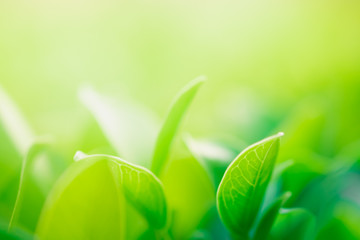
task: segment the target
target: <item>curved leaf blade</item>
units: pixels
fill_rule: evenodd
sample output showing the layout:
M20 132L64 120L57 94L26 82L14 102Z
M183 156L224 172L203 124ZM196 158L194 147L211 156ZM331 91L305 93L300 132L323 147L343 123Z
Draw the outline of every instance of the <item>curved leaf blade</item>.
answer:
M236 157L237 153L229 148L226 147L218 143L209 141L199 140L195 139L188 135L183 139L186 145L189 150L204 168L210 176L216 189L218 187L227 168L233 159Z
M255 220L264 197L266 188L270 179L279 148L280 138L284 133L279 133L250 146L241 152L237 157L230 165L227 169L219 186L217 193L217 207L222 220L227 227L235 234L246 238Z
M304 209L299 208L297 209L282 209L282 210L277 218L275 223L271 231L269 239L286 239L303 240L314 239L315 221L315 216L308 211Z
M286 201L290 198L291 194L291 192L286 192L275 201L266 209L264 214L261 218L259 223L256 229L256 231L254 235L254 240L262 240L267 238L274 223L279 213L280 209Z
M137 210L142 213L152 227L157 228L161 228L166 224L167 214L167 207L164 190L161 181L151 172L143 167L132 164L114 156L95 154L96 155L83 156L79 161L100 160L106 160L112 163L115 170L113 172L115 178L120 184L125 197L130 203L134 205Z
M8 224L2 221L0 221L0 239L5 240L32 240L36 239L32 234L24 230L19 228L14 228L10 233L8 230Z
M108 161L95 159L94 160L80 161L73 164L62 176L54 187L47 200L44 207L37 227L36 235L41 239L124 239L125 219L125 211L123 198L117 182L112 173L113 167Z
M25 181L27 177L29 174L29 165L31 165L33 160L38 153L44 147L44 143L37 143L33 145L32 145L29 150L27 156L24 158L23 163L21 169L19 185L17 195L12 214L10 220L8 229L11 230L14 224L17 220L20 210L23 199L24 192L23 188L24 188Z
M195 79L182 89L182 90L175 99L165 120L160 131L155 145L151 168L155 175L160 176L165 165L171 145L176 134L182 119L186 111L189 107L199 88L203 83L205 81L205 77L202 76Z
M34 139L34 134L32 130L19 110L16 105L7 94L3 91L0 86L0 123L3 125L16 148L21 154L21 155L25 156L32 143Z
M31 232L35 230L39 216L47 195L57 179L66 167L64 159L56 152L52 149L47 138L41 138L31 146L26 156L23 160L17 192L16 200L13 209L8 228L11 233L16 225L21 227Z
M211 206L215 205L215 190L210 179L205 170L194 157L190 155L188 157L176 159L172 159L167 169L164 173L162 179L166 193L169 207L172 209L171 216L172 216L170 229L174 239L188 239L191 233L194 231L204 215L209 209Z
M145 108L144 107L129 101L117 101L115 99L105 96L90 88L81 88L79 92L79 97L84 106L88 109L95 119L109 142L118 155L133 163L147 167L150 166L151 157L153 149L153 142L155 141L158 128L158 120L150 110Z
M283 186L281 185L283 185L281 177L284 172L294 164L294 160L288 160L280 163L275 166L269 183L267 187L263 203L260 211L261 215L264 211L266 209L275 201L280 197L283 192L282 188Z
M34 138L34 134L23 115L14 102L0 85L0 154L0 167L1 171L0 178L0 218L9 222L12 214L12 210L15 203L16 198L21 165L24 157L25 157L30 146Z

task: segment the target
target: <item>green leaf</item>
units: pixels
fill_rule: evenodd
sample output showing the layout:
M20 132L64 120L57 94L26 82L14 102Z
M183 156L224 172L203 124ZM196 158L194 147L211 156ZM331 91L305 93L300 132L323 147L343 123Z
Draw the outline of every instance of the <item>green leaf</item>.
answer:
M356 240L360 239L360 231L359 227L360 217L360 206L358 203L354 203L347 201L338 201L337 205L332 213L332 217L322 226L319 232L316 237L317 240L337 239L346 240ZM317 219L317 225L319 225L318 217ZM356 187L358 188L358 184Z
M215 205L214 199L215 197L215 190L209 177L206 172L194 157L190 156L185 158L173 159L169 162L169 166L164 172L162 180L163 181L169 206L172 210L172 219L171 229L174 239L188 239L210 207Z
M318 101L318 99L310 98L300 102L299 103L280 126L281 130L287 133L283 140L283 151L281 151L278 157L280 163L281 162L290 159L294 159L296 163L302 163L307 165L312 169L318 172L324 171L328 166L332 159L328 159L324 156L330 156L334 154L334 148L331 142L335 138L329 137L326 133L326 127L328 123L328 118L326 115L325 109L322 101Z
M120 172L115 176L121 184L124 195L128 201L134 205L146 218L151 226L155 228L161 228L166 224L167 212L166 200L162 184L158 178L153 173L146 169L146 168L129 163L119 158L107 155L102 155L90 155L81 159L83 161L85 160L96 159L100 160L105 159L113 163L115 168L116 166Z
M316 240L327 240L332 239L351 240L356 240L360 239L359 231L358 228L354 231L347 226L341 219L336 218L332 218L323 228L322 227L316 237ZM358 226L358 221L357 224Z
M147 219L150 226L154 228L162 228L166 223L167 213L165 197L162 185L158 179L149 171L142 167L131 164L119 158L106 155L99 155L79 156L77 154L76 161L64 175L55 187L48 200L46 206L43 211L38 230L39 235L45 238L55 237L59 233L65 240L69 233L60 233L61 231L57 225L63 226L66 220L66 227L70 228L74 233L76 239L93 237L105 239L110 238L121 238L126 230L123 221L126 212L122 199L122 195L129 202ZM72 215L76 215L75 220L71 219ZM94 231L95 236L91 235ZM114 236L110 235L114 232Z
M282 174L290 167L294 164L294 160L287 160L287 161L279 163L274 168L274 172L273 170L272 176L268 185L267 188L262 206L260 213L261 212L262 213L264 209L265 209L276 200L280 196L283 191L283 187Z
M341 220L349 231L354 235L356 239L360 239L360 230L358 224L359 226L360 218L360 206L359 202L339 201L333 214L336 217ZM357 185L356 188L357 190L359 185Z
M322 175L314 179L305 186L300 193L293 205L299 207L304 208L308 210L316 216L316 230L318 231L328 220L333 218L334 215L333 212L339 202L340 201L345 198L344 192L358 192L358 184L356 184L356 187L352 189L345 189L351 186L347 180L347 179L351 178L351 172L349 172L349 167L347 163L343 168L338 169L335 171L329 172L325 175Z
M282 173L294 164L294 161L292 160L288 160L283 162L282 162L276 165L274 169L273 176L272 178L274 179L278 179L282 174Z
M16 105L0 86L0 154L0 167L1 171L0 178L0 217L7 221L10 220L16 197L21 166L23 158L25 157L34 137L32 130L29 126Z
M46 197L55 181L60 175L60 174L65 168L65 163L63 159L53 152L50 146L46 140L41 140L31 146L27 155L24 159L22 165L17 195L9 225L9 231L16 225L18 225L29 231L33 232L35 229L41 209Z
M250 230L255 220L264 197L265 191L271 176L279 148L280 138L284 133L279 133L252 145L240 153L227 169L219 186L217 194L217 204L219 213L224 224L236 235L243 238L247 238Z
M227 168L231 162L236 156L235 150L228 148L221 144L209 141L199 140L193 138L188 135L184 140L187 146L190 151L204 168L207 171L213 182L216 189L220 183L223 176Z
M106 160L91 159L74 163L62 176L54 187L47 200L41 214L36 233L40 239L124 239L124 233L125 215L124 202L120 188L118 179L114 178L114 173L118 173L118 168L114 168L113 163Z
M154 175L160 176L165 165L167 160L171 145L181 122L185 113L196 94L199 88L203 83L206 79L203 77L199 77L192 81L189 85L185 86L175 99L165 120L159 133L155 146L154 153L152 161L151 170L156 174Z
M197 228L199 230L207 232L211 237L211 239L218 239L229 240L231 236L228 230L224 225L221 220L215 204L211 209L209 209L205 215L203 217L200 223Z
M79 97L82 102L95 118L109 142L117 153L122 157L133 163L147 167L150 167L151 156L153 149L153 144L156 139L156 135L158 130L158 121L152 112L145 108L129 101L116 101L116 99L101 95L91 88L82 88L79 92Z
M24 156L25 156L32 143L34 138L34 134L19 110L15 104L5 92L0 88L0 124L4 126L8 134L8 135L18 151Z
M270 239L276 240L281 239L306 240L315 238L314 237L315 222L315 218L308 210L297 208L299 209L282 209L276 220L276 221L271 231L269 240Z
M0 239L3 240L34 240L34 236L24 230L19 228L14 228L10 233L8 230L8 224L4 223L5 222L0 221Z
M254 240L262 240L267 238L274 223L279 213L279 210L291 195L291 193L290 192L286 192L269 206L261 218L259 223L256 229L256 231L254 235Z
M20 178L18 191L15 203L11 217L9 224L9 230L11 230L14 224L17 220L21 206L23 199L24 192L23 188L24 184L26 184L25 180L29 174L29 167L32 163L31 161L33 160L38 153L43 147L42 143L38 144L34 144L30 149L27 155L24 159L22 164Z
M309 166L299 163L295 163L284 171L281 177L282 181L282 191L290 191L292 194L292 198L287 201L286 205L289 206L294 205L298 206L298 199L301 199L305 189L312 185L313 185L312 181L319 181L316 179L322 178L324 175L313 171Z

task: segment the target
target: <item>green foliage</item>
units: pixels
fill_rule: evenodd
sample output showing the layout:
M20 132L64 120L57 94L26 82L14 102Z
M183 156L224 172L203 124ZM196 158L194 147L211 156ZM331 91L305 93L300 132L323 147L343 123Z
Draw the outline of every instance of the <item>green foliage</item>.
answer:
M85 238L91 236L87 234L94 234L99 237L107 237L103 235L104 227L94 227L90 233L86 231L92 223L93 219L97 219L107 225L106 232L110 234L115 231L117 237L121 238L125 236L125 221L124 223L125 211L123 197L137 209L147 219L150 226L156 229L162 228L166 224L167 214L165 198L162 186L158 179L150 172L142 167L133 165L118 158L105 155L92 155L81 157L75 156L78 162L74 163L57 184L50 196L42 214L38 228L38 235L46 239L56 237L61 239L73 234L79 238ZM63 221L72 215L75 211L78 217L74 222L68 220L68 224L74 225L73 233L61 233L61 228L58 228L59 222ZM93 191L88 192L89 188L80 189L88 184L93 187ZM102 201L106 198L107 203ZM110 224L109 221L115 221Z
M17 190L18 183L21 170L22 160L26 155L29 146L33 138L32 131L15 105L6 93L2 89L0 85L0 144L0 167L1 171L0 178L0 214L1 218L10 221L13 206L15 203L16 196L18 191Z
M190 154L190 156L174 160L170 162L168 167L162 178L169 204L172 210L171 215L172 222L171 227L171 231L176 239L181 239L188 238L195 230L204 215L214 203L215 195L215 190L207 173L195 159Z
M181 138L177 137L182 119L204 80L201 76L193 81L181 91L175 99L160 129L151 112L135 104L122 104L88 89L80 90L80 98L98 125L96 130L84 126L85 133L79 137L77 144L71 148L71 154L80 146L98 154L87 155L78 150L72 163L63 146L54 141L43 141L35 135L15 105L5 93L0 90L0 164L1 168L0 183L0 239L151 239L202 239L206 240L225 239L277 240L286 239L327 239L334 237L341 239L358 239L360 235L358 229L359 215L359 141L353 141L336 150L326 151L333 143L325 137L326 109L320 104L314 104L308 113L309 102L294 111L293 116L280 126L292 134L281 140L285 143L280 146L281 132L253 144L241 151L248 144L238 138L220 137L201 140L186 133Z
M279 138L284 134L280 133L252 145L239 154L236 158L230 165L226 171L217 191L217 203L220 215L226 226L235 234L246 239L259 211L266 189L272 173L279 147Z
M286 200L291 196L291 192L287 192L280 197L276 200L269 206L261 217L261 218L256 228L256 231L253 239L256 240L266 239L267 238L276 219L279 213L280 208L281 208Z
M236 156L237 154L234 150L215 142L207 141L196 140L189 136L187 136L185 140L187 146L192 153L197 158L199 162L208 173L212 180L215 187L217 188L220 183L225 172L228 166L231 162Z
M149 110L135 104L132 104L127 101L118 101L99 94L94 90L90 88L82 88L79 92L79 97L81 101L91 113L97 122L110 144L117 154L131 162L143 166L149 167L151 162L151 156L153 149L153 142L155 141L158 128L157 120Z
M31 146L23 162L20 175L18 180L16 200L14 200L14 204L8 228L11 233L13 229L13 225L19 225L28 231L34 231L37 223L42 206L47 196L55 181L60 175L66 167L64 159L56 153L46 139L39 139L36 143Z
M27 232L20 228L13 228L11 232L8 231L8 224L4 223L5 222L0 222L0 239L5 240L32 240L34 237L28 232Z
M153 158L152 162L151 169L157 176L161 175L163 169L166 163L172 142L178 129L184 114L188 108L199 88L203 83L206 79L204 77L200 77L194 80L179 93L171 107L169 112L164 123L163 124L156 141Z
M118 179L114 178L114 173L112 173L120 170L113 167L110 162L105 159L93 159L76 162L72 165L59 180L51 192L42 211L40 219L37 227L36 234L40 239L87 239L92 238L97 239L102 238L107 239L112 238L121 239L125 239L125 214L124 202L120 188Z
M306 210L302 209L283 209L280 213L271 231L270 235L270 239L290 239L301 240L312 239L314 238L315 218L313 215Z

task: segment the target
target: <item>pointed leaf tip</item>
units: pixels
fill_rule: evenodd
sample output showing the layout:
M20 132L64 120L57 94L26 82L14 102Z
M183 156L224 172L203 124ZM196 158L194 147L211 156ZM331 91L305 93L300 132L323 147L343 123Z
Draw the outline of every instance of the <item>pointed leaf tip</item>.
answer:
M258 214L269 180L270 180L279 148L279 139L283 134L282 132L264 139L250 146L241 152L230 165L227 169L219 186L217 194L217 204L219 213L223 222L233 233L243 237L247 237Z
M164 167L165 166L172 143L176 135L178 129L185 114L196 94L199 88L205 80L205 76L200 76L192 81L182 89L174 100L169 112L158 135L155 145L151 168L151 171L155 173L155 175L160 176Z

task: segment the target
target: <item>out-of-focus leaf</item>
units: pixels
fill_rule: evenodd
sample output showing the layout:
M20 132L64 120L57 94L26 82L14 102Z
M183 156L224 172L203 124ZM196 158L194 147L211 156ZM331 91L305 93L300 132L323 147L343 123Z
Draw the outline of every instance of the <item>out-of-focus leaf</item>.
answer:
M321 138L321 134L324 130L324 124L326 120L325 109L324 102L320 99L308 99L302 100L281 126L281 129L285 129L287 132L287 136L284 137L283 144L284 146L291 147L289 150L284 149L284 154L279 154L279 158L285 154L290 153L291 148L307 148L315 150L319 150L319 146Z
M19 178L20 172L20 168L22 160L25 156L31 144L34 137L33 133L24 118L15 104L5 92L4 92L0 86L0 154L0 167L1 171L0 178L0 217L9 221L12 211L13 206L15 202Z
M203 230L201 231L202 230L194 232L192 236L188 239L191 240L210 240L212 239L208 232Z
M328 167L329 163L332 159L325 156L332 156L334 150L332 147L332 138L326 136L326 125L328 120L326 117L324 102L316 98L314 99L308 99L299 103L292 114L287 118L284 123L279 126L281 130L287 133L283 140L283 150L279 154L279 162L285 161L292 158L297 163L301 163L306 165L314 171L319 172L323 172Z
M204 215L214 203L215 191L210 179L203 167L192 156L178 159L174 159L170 162L168 167L164 172L162 180L163 181L169 206L169 209L173 209L171 229L173 235L175 239L185 239L189 237L200 222Z
M144 236L148 236L150 233L154 234L160 231L157 229L153 229L152 222L154 221L151 217L151 215L155 216L159 213L155 212L160 210L159 214L165 210L159 209L157 210L152 207L149 201L153 198L146 196L139 196L139 199L134 199L134 194L128 192L133 191L139 187L139 191L142 191L141 187L148 188L148 186L145 186L143 180L142 185L137 186L135 182L134 183L136 186L129 184L125 187L130 190L127 192L131 195L125 195L129 201L126 202L126 239L136 239L140 238ZM97 155L88 155L82 152L78 151L74 157L75 162L89 157ZM159 199L158 200L154 200L154 202L158 202L163 205L165 200ZM131 179L136 181L136 177ZM151 206L146 206L147 202ZM114 159L117 161L120 159L116 158ZM146 208L150 208L151 212ZM144 170L141 167L140 171ZM166 217L165 214L164 212L164 217Z
M346 181L349 174L348 170L348 166L344 167L346 168L342 168L335 170L337 171L327 173L326 175L320 176L311 181L306 187L304 187L301 193L295 201L294 206L305 208L315 215L317 224L316 227L317 232L327 222L333 217L333 212L338 202L341 198L342 191L346 185Z
M126 239L139 239L146 231L151 232L155 234L160 230L154 228L149 225L148 221L142 213L138 211L135 206L131 203L127 201L125 201L126 213L125 211L126 219Z
M350 202L343 201L339 201L336 206L333 212L333 217L321 228L317 237L318 240L333 239L351 240L360 239L360 231L359 227L360 217L360 206Z
M11 232L8 231L8 224L1 222L0 223L0 239L3 240L33 240L34 238L34 236L27 232L22 229L18 228L13 228Z
M215 142L195 140L189 136L185 137L185 142L189 149L196 158L200 163L207 171L209 175L213 181L215 187L217 188L227 168L231 162L236 156L236 153L230 149L223 146L219 144L213 143Z
M360 172L355 171L351 171L347 173L346 179L340 193L342 198L352 202L360 206L360 193L359 189L360 183ZM354 168L353 168L354 170L356 169Z
M153 228L161 228L166 224L167 214L167 206L163 186L159 179L151 172L145 168L127 162L119 158L107 155L95 155L83 156L76 161L105 160L112 164L112 168L117 168L118 172L114 171L113 172L115 178L121 185L125 197L130 203L134 205L137 210L143 214Z
M149 228L145 231L138 237L135 239L141 240L154 240L159 239L170 240L172 239L167 231L169 229L164 229L160 231L157 231L153 229ZM127 238L129 239L133 239L135 238Z
M284 191L289 191L292 193L292 197L286 202L285 206L289 207L292 206L302 193L304 188L317 178L318 178L324 175L322 174L314 171L306 165L301 163L294 163L294 164L285 170L281 176L282 184L281 190Z
M269 205L273 203L280 196L282 192L283 182L281 177L284 172L285 171L294 164L294 160L289 160L280 163L275 166L275 167L271 178L266 191L264 200L260 211L262 214L264 210L269 207Z
M304 209L282 209L275 222L271 230L269 239L275 240L284 239L305 240L309 240L314 238L315 223L315 217L311 213Z
M135 104L131 104L128 102L120 102L97 93L96 91L89 88L84 88L79 91L79 96L82 102L95 118L112 146L117 152L121 156L131 162L142 166L149 167L153 148L153 143L156 139L156 135L158 128L158 122L154 115L149 110Z
M219 215L215 204L214 206L210 208L206 214L205 214L198 227L197 226L198 231L203 232L205 232L208 237L208 239L212 239L214 240L218 239L229 240L231 239L230 233L222 222Z
M40 192L45 196L47 196L56 181L65 170L68 166L69 162L66 161L63 155L50 143L49 145L45 145L40 149L32 162L30 169L31 176L30 177L37 186Z
M189 107L199 88L203 83L206 79L203 77L198 77L183 88L175 99L161 128L157 138L154 150L152 161L151 169L155 175L160 176L165 165L167 160L171 145L186 111Z
M254 236L253 240L260 240L267 239L269 233L279 213L280 208L281 208L286 200L291 196L291 192L286 192L269 206L261 217L260 221L257 226Z
M63 174L53 189L46 202L41 214L36 233L39 239L120 239L124 239L125 233L124 219L125 215L124 202L119 185L119 179L113 177L120 171L107 160L90 159L92 160L81 161L74 164Z
M85 152L92 154L102 154L115 155L120 155L119 151L115 150L112 143L110 143L110 139L106 135L104 131L98 122L93 116L92 113L89 112L86 120L83 120L82 126L75 135L80 137L76 140L76 145L77 149L81 149Z
M5 185L1 187L0 192L0 219L3 219L4 221L9 222L11 217L12 211L14 205L16 200L17 190L19 183L18 174L13 174L8 176L7 181L3 183ZM8 169L5 169L1 171L5 171Z
M0 150L1 153L0 158L0 167L1 171L0 178L0 188L1 190L5 189L9 182L14 176L19 174L20 170L22 156L10 139L4 127L0 121L0 141L1 139Z
M316 237L316 240L327 240L332 239L351 240L358 240L359 236L357 237L345 224L342 220L337 218L333 218L322 228Z
M18 225L32 232L35 231L36 224L44 201L52 186L65 168L66 166L64 160L56 153L52 149L45 141L40 141L32 146L23 161L16 202L15 203L9 225L10 231L14 226Z
M341 149L336 157L336 161L332 164L331 169L332 171L336 171L336 169L349 167L347 168L356 168L356 165L359 165L360 161L360 140L356 140L358 141L353 142L350 144Z
M31 129L20 112L7 94L0 88L0 123L3 125L16 148L23 156L25 156L32 143L34 139L34 135Z
M360 217L360 205L357 204L352 202L343 201L339 201L335 209L334 214L337 218L341 219L354 236L358 239L360 239L360 231L359 227Z
M280 138L284 133L277 134L252 145L239 154L227 169L218 189L217 196L217 205L222 220L227 227L235 234L246 238L254 222L259 210L269 181L271 176L279 148Z
M33 164L31 162L37 154L39 150L43 147L43 144L34 144L30 149L26 157L24 158L21 170L21 172L18 190L16 201L14 207L11 218L9 224L9 230L11 230L15 222L17 221L19 213L23 199L24 193L24 185L28 179L26 179L29 174L29 165Z
M139 240L150 240L154 239L155 240L156 238L156 234L154 230L152 229L148 229L137 238Z
M273 176L272 178L277 179L275 178L279 178L284 171L294 164L294 161L292 160L288 160L286 161L285 161L276 165L274 169Z

